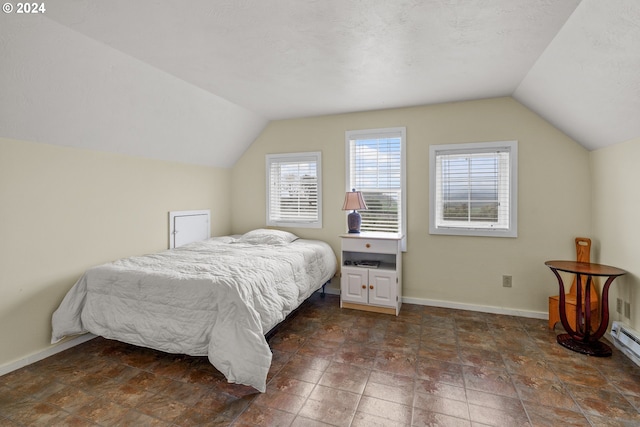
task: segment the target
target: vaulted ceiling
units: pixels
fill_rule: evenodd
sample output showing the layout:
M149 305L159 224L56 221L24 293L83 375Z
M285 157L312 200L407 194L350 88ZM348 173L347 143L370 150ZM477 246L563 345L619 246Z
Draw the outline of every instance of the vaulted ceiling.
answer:
M162 72L215 100L211 112L217 115L222 136L216 136L216 127L207 128L213 144L235 145L238 149L227 149L222 166L231 166L270 120L505 96L513 96L590 150L636 138L640 133L640 0L483 0L273 0L136 0L59 0L47 3L46 18L113 50ZM210 154L200 138L193 138L195 142L179 141L183 150L194 150L197 159ZM233 122L247 130L238 134L228 126Z

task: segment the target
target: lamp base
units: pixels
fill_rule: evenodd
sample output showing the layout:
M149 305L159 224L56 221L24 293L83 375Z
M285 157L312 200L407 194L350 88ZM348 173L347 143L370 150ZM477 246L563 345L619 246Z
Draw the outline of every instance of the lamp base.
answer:
M356 234L360 234L361 222L361 215L355 210L349 214L348 217L348 233Z

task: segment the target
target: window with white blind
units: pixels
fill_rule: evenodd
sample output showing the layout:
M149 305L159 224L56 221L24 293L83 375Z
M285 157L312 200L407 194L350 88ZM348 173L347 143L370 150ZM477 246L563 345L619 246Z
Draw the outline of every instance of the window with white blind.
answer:
M321 152L309 152L307 153L273 154L266 156L267 208L267 225L276 226L318 228L322 228L321 171Z
M517 141L504 141L500 142L436 145L430 147L430 234L438 234L507 237L517 237Z
M346 131L346 190L350 191L354 188L362 193L368 208L359 212L362 218L361 232L377 232L400 233L406 237L406 189L405 159L406 131L405 127L393 128L351 131Z

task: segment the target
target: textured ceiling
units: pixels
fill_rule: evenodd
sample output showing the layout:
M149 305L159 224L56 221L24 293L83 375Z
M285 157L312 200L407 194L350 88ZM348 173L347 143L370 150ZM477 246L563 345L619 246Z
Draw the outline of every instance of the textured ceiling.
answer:
M506 96L514 97L591 150L640 136L640 0L485 0L366 0L356 1L334 0L136 0L60 0L48 3L46 18L196 87L262 119L268 120ZM255 126L258 134L264 123Z
M578 5L578 0L546 1L518 1L508 0L475 2L399 1L290 0L286 1L243 0L141 1L116 0L107 2L81 1L52 6L48 16L82 33L271 119L434 103L445 101L511 95Z

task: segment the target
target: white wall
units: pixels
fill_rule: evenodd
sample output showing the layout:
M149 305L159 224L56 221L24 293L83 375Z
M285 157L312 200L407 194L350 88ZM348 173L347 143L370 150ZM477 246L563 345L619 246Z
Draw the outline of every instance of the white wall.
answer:
M292 229L300 236L327 240L339 254L339 235L346 231L346 214L341 210L345 185L344 132L348 130L402 126L407 127L408 245L403 260L404 296L427 303L468 305L475 308L506 310L546 317L549 296L558 292L556 279L543 262L549 259L573 259L575 255L574 237L591 235L589 152L511 97L485 100L279 121L271 123L232 169L232 226L234 233L265 225L265 154L321 150L323 167L323 229ZM430 144L439 144L499 140L519 140L519 235L516 239L429 235L428 230L428 153ZM513 288L502 288L502 278L504 274L513 276Z
M0 136L9 138L105 151L165 160L220 167L231 167L266 125L266 119L243 108L61 25L41 15L21 15L13 13L0 15L0 125Z
M0 367L49 347L51 331L51 316L66 292L87 268L122 257L154 252L168 248L168 212L172 210L212 209L212 235L221 235L230 233L229 188L230 170L176 163L0 138L0 258Z
M591 183L593 194L593 235L597 238L596 257L594 261L628 270L628 275L617 278L612 284L609 295L611 320L620 320L640 332L640 226L639 222L640 202L640 192L638 188L640 181L640 137L626 142L591 152ZM618 297L631 305L631 317L627 318L616 312L616 301Z

